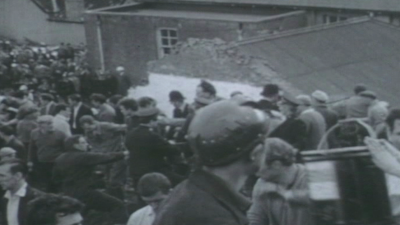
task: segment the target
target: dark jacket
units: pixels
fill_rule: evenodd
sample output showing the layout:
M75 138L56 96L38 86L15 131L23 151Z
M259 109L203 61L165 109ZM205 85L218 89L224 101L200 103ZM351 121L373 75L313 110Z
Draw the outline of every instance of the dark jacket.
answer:
M185 104L185 105L183 110L176 108L174 108L173 113L173 118L187 118L187 116L188 116L190 112L190 108L188 104Z
M133 179L139 178L143 175L150 172L161 172L168 167L165 159L173 154L175 150L169 142L162 137L159 133L157 133L156 129L143 124L128 132L126 136L125 145L130 153L129 162L131 175L135 178Z
M276 128L269 136L279 138L287 142L300 151L304 150L306 145L307 136L307 132L306 125L303 121L295 118L289 118Z
M76 118L76 126L74 129L73 122L74 122L73 119L75 115L74 114L74 108L71 108L71 114L69 122L70 123L71 131L74 134L83 134L83 132L84 132L82 127L79 123L79 119L84 116L86 115L90 115L93 116L93 113L91 109L87 106L82 103L82 104L78 111Z
M315 110L321 114L324 118L326 123L327 130L333 126L337 124L338 120L338 116L336 112L327 108L328 107L320 106L319 107L315 107Z
M19 225L27 225L27 210L28 212L27 206L30 201L34 199L43 195L44 195L44 193L38 190L33 188L28 185L26 195L20 199L18 211L18 215ZM7 218L7 209L8 199L4 197L1 200L1 220L2 220L0 224L7 225L8 225Z
M40 110L40 114L43 115L50 115L54 116L55 115L55 111L56 103L52 102L48 103L51 105L48 107L48 111L47 108L47 106L42 107Z
M250 206L250 201L229 186L220 178L207 172L199 170L193 173L189 178L178 185L170 195L163 203L160 207L160 210L155 219L154 225L244 225L248 224L246 213Z
M53 172L53 177L56 182L61 184L65 192L66 191L72 189L82 189L89 188L98 182L95 176L94 177L96 167L97 165L111 163L123 159L124 155L122 152L114 153L95 153L79 151L70 151L62 154L55 160L55 164Z
M271 102L266 99L263 99L258 102L258 104L260 109L267 112L272 110L279 111L279 107L274 103Z

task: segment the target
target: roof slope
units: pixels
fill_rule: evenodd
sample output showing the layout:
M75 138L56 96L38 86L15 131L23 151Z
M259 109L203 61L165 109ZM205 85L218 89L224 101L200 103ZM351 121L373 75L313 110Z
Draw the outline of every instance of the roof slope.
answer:
M268 5L285 6L310 7L337 8L340 9L370 10L375 11L391 11L400 12L400 0L141 0L139 1L146 2L196 2L221 3L231 3L254 4L261 4Z
M400 106L400 100L397 96L400 83L400 29L374 20L361 19L341 23L297 30L274 36L257 38L239 43L236 47L245 54L265 60L269 67L304 92L309 93L317 89L325 90L333 96L340 97L350 94L355 84L363 82L379 94L380 98Z

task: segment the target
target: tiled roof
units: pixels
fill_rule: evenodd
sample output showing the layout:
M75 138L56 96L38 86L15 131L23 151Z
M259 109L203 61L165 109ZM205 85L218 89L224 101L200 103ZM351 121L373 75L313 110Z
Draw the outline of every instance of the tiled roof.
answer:
M310 93L317 89L321 89L338 98L350 95L355 84L364 83L372 90L377 92L379 98L390 102L394 105L400 106L400 101L398 97L400 81L400 28L370 19L357 19L339 23L301 29L271 36L260 37L238 43L236 47L241 52L247 55L265 60L269 67L295 86L306 93Z
M145 2L197 2L220 3L230 3L251 4L255 4L274 5L279 6L302 7L321 7L326 8L349 9L369 10L376 11L391 11L400 12L400 0L138 0Z

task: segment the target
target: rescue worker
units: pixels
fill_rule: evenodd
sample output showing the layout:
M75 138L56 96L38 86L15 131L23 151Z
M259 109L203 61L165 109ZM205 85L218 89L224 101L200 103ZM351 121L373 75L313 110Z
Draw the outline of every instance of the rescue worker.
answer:
M263 143L268 126L268 117L261 111L249 106L247 101L224 100L210 105L197 112L190 125L188 132L188 139L198 161L198 168L191 174L189 178L178 185L160 207L161 209L156 217L154 225L174 225L179 224L202 225L223 225L243 225L248 224L246 212L250 205L250 201L239 193L249 175L254 174L258 169L259 161Z

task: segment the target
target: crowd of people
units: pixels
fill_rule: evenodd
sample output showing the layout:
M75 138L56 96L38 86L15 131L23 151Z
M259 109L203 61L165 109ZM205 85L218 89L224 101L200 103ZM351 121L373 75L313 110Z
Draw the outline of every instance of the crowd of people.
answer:
M11 44L3 42L0 47L10 55L3 57L0 73L4 97L0 103L0 184L2 193L0 224L17 225L74 225L90 223L82 219L97 212L103 218L95 224L159 225L194 224L308 225L313 224L313 220L308 193L307 172L301 158L301 152L323 148L335 148L365 145L370 149L373 161L385 172L400 177L400 109L390 109L388 103L380 100L374 92L362 84L355 86L354 95L342 101L332 103L327 93L317 90L307 95L294 96L274 84L266 84L261 92L262 100L256 101L239 91L233 92L228 100L219 97L213 83L203 80L197 85L194 103L188 103L180 91L172 90L169 95L170 102L174 107L171 119L157 105L157 101L150 96L138 98L125 97L128 85L122 91L93 89L83 91L80 87L88 71L80 60L81 53L67 45L61 45L55 54L39 49L13 48ZM139 197L133 207L127 194L129 190ZM59 82L67 80L75 85L69 92ZM117 67L118 78L125 79L124 68ZM381 139L375 139L369 132L376 134Z

